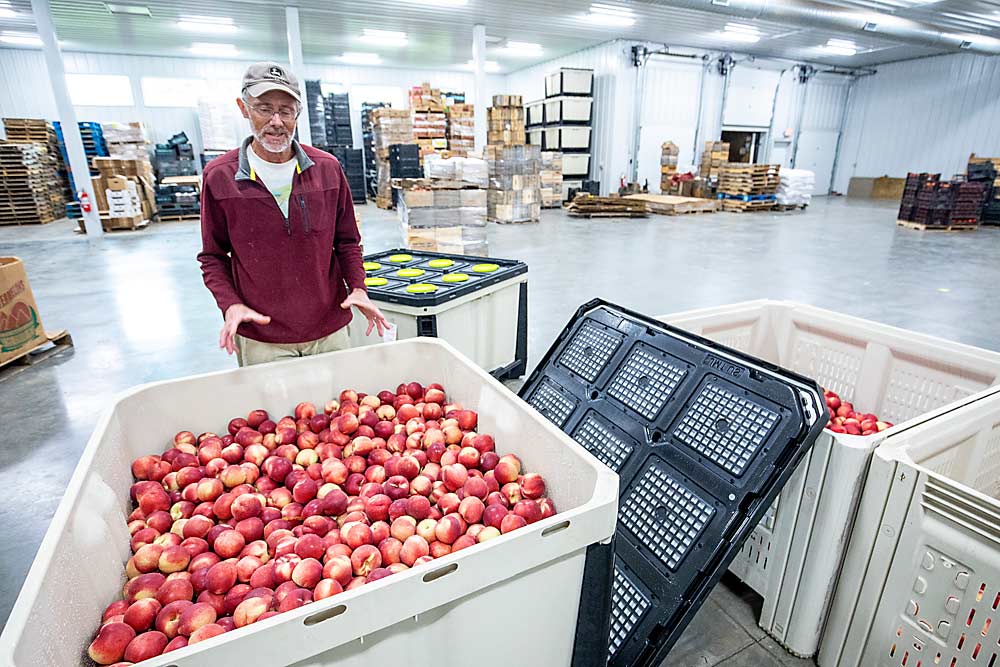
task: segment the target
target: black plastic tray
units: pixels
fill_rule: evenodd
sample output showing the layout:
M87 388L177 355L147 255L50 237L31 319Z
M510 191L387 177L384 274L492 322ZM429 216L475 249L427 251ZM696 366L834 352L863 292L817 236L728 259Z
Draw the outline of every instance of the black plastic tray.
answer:
M602 608L602 596L612 598L607 660L612 667L660 665L827 422L826 405L817 382L606 302L597 299L582 306L524 384L520 396L621 476L612 591L593 590L581 600L580 623L589 617L588 607Z
M373 300L417 307L426 307L439 305L527 272L527 264L513 260L416 251L405 249L394 249L364 256L364 261L381 263L381 268L366 272L366 277L384 277L391 282L384 287L368 286L368 294ZM436 292L428 294L412 294L405 291L406 286L415 282L425 282L434 284L439 288ZM446 273L462 272L470 275L470 281L452 284L442 282L441 277ZM423 268L426 274L416 278L399 278L395 274L400 268ZM489 274L471 274L471 266L484 263L497 264L498 270ZM451 259L456 264L443 270L428 268L427 263L433 259ZM409 255L413 258L407 262L397 263L387 261L390 256L401 254Z

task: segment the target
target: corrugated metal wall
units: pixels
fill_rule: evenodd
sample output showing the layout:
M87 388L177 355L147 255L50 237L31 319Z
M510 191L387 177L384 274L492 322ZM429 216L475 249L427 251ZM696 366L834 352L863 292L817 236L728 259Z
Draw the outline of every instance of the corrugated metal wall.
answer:
M154 141L163 141L178 131L186 132L200 153L201 143L197 109L181 107L147 107L142 103L141 77L170 77L207 80L223 101L235 100L239 95L240 81L247 62L229 60L156 57L67 52L64 57L67 73L94 73L127 75L131 79L135 106L125 107L84 106L76 108L79 120L112 121L142 121L149 127ZM0 49L0 89L10 92L0 98L0 117L41 117L58 120L41 50ZM349 93L353 86L386 86L404 90L425 80L442 89L472 94L474 77L471 73L442 70L404 69L350 66L327 66L307 64L300 77L304 79L319 79L325 83L342 85ZM356 146L360 146L359 111L362 100L351 95ZM491 74L487 79L488 94L505 91L505 77ZM239 131L245 134L246 128L241 124Z
M570 55L517 71L507 75L507 93L523 95L526 102L544 98L544 76L561 67L587 68L595 71L591 169L591 179L601 180L604 195L611 189L617 190L618 179L630 169L629 155L634 124L635 70L630 64L630 42L615 40Z
M851 176L872 177L883 175L902 177L908 172L936 172L948 176L964 172L970 153L992 156L1000 155L1000 124L998 120L1000 85L1000 59L966 54L957 54L877 66L877 74L860 79L855 88L835 182L836 189L845 193Z

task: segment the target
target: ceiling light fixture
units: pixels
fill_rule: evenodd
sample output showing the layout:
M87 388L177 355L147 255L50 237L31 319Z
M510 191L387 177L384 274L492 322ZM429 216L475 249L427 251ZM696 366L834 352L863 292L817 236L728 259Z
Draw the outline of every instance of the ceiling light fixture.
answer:
M590 13L584 16L588 21L606 26L627 27L634 25L636 18L632 9L627 7L602 3L595 3L590 6Z
M3 31L0 35L0 42L7 44L18 46L41 47L42 41L38 35L30 33L7 31Z
M857 46L854 42L850 40L831 38L826 45L820 48L825 51L834 55L847 56L854 56L857 52Z
M755 27L750 25L735 23L727 23L724 30L714 34L719 37L731 41L746 43L755 43L760 41L761 37L759 30Z
M142 16L151 17L151 13L148 7L139 5L135 5L108 3L103 3L109 13L113 14Z
M13 18L17 16L17 14L10 6L6 6L0 5L0 18Z
M228 17L192 16L182 16L176 25L183 30L213 34L231 34L237 32L238 28L234 23L232 18Z
M498 73L501 69L499 63L495 61L484 61L484 71L487 73ZM475 64L473 60L470 60L463 66L467 69L475 70Z
M362 35L359 39L363 42L386 47L399 47L406 46L408 42L407 32L395 31L365 28Z
M543 55L543 49L540 44L508 40L504 48L505 54L515 57L534 57Z
M468 4L468 0L409 0L411 3L444 7L460 7Z
M377 65L381 63L381 59L379 55L375 53L357 52L346 52L337 58L342 62L350 64L363 65Z
M224 43L214 43L196 42L191 45L190 52L197 55L224 57L233 57L237 56L239 52L235 45Z

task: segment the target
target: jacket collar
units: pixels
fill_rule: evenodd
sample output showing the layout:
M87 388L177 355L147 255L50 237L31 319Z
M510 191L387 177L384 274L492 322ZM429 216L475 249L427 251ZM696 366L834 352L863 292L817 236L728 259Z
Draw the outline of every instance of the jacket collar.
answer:
M238 157L238 168L235 174L235 180L239 181L244 180L256 180L256 175L251 168L248 159L247 154L253 139L252 135L244 140L239 150ZM297 162L296 168L296 172L300 173L313 166L314 162L305 152L297 140L292 139L292 150Z

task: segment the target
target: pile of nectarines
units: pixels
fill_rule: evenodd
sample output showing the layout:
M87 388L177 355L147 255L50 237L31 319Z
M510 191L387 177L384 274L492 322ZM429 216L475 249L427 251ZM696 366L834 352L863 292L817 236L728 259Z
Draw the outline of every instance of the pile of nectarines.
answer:
M852 403L842 400L840 396L831 390L823 390L830 413L830 419L825 427L833 432L854 435L868 436L890 428L892 423L879 420L874 414L856 412Z
M229 422L226 434L178 432L164 454L141 457L132 463L134 511L128 516L132 555L126 564L123 597L106 607L88 655L100 665L135 663L231 631L406 570L497 537L556 513L541 475L524 471L516 455L499 455L492 436L477 432L478 413L447 402L443 387L412 382L372 396L346 390L319 409L308 401L295 406L294 414L273 421L267 412L259 409Z

